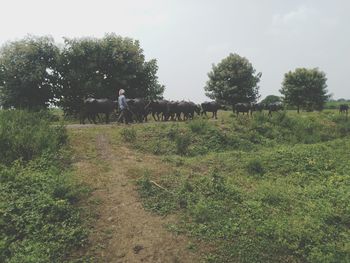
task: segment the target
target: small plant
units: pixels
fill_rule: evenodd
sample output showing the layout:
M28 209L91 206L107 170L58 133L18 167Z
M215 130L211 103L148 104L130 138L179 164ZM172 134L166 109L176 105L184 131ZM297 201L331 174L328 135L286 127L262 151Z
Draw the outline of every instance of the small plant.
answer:
M208 122L209 121L201 119L197 119L192 121L187 124L193 133L202 134L206 133L209 127Z
M252 175L263 175L265 172L265 170L263 166L261 161L257 159L252 159L254 160L249 161L246 167L249 174Z
M179 133L179 129L177 125L172 125L167 134L168 138L172 140L174 140Z
M124 128L123 130L122 128L121 134L122 136L126 142L132 142L136 140L136 130L133 128Z
M183 133L185 134L180 134L176 136L176 141L175 139L176 145L177 154L184 155L188 154L188 149L190 145L191 141L191 138L189 134Z

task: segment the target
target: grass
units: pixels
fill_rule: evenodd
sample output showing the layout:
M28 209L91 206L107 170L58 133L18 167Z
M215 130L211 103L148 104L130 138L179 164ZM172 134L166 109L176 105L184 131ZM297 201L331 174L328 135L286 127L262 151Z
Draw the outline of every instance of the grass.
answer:
M67 138L66 129L62 126L51 126L50 116L45 113L31 113L20 111L0 111L0 142L1 148L0 161L0 257L2 262L62 262L67 260L70 252L85 243L87 236L87 231L80 216L80 210L75 206L87 190L76 183L72 176L69 166L70 158L69 151L66 146Z
M84 162L85 166L75 170L75 176L83 180L87 178L96 187L103 188L107 182L98 176L109 168L96 150L96 135L102 132L107 134L113 147L127 147L133 150L137 162L128 171L131 178L135 179L144 205L147 209L162 215L177 214L178 222L169 227L173 232L186 234L193 237L192 244L197 244L196 239L212 248L205 258L206 262L350 262L350 207L348 201L350 197L350 167L348 150L350 146L350 121L335 110L326 110L322 112L303 112L299 114L290 111L278 113L269 118L266 114L255 114L253 118L246 116L235 117L231 112L219 112L219 119L215 121L200 118L187 122L178 122L135 124L128 126L98 126L87 129L80 129L69 132L69 140L76 150L72 157L77 163ZM23 140L33 154L25 158L12 146L7 149L11 158L2 158L1 181L1 200L13 200L6 203L2 201L0 226L6 230L0 245L1 256L8 262L33 262L64 261L70 251L85 241L86 233L74 206L80 198L69 171L61 168L63 157L53 158L53 154L61 151L67 137L66 131L58 129L54 132L48 128L50 135L45 134L45 129L37 128L46 138L51 138L52 145L45 140L42 144L40 138L31 140L22 135ZM21 130L28 130L23 117L16 129L11 126L2 130L2 141L14 141ZM100 205L97 200L88 200L94 206ZM48 217L43 217L42 211L47 211ZM63 138L63 144L57 144L61 140L53 138ZM58 223L58 219L63 220L64 224ZM39 126L48 124L37 122ZM108 238L109 231L103 234ZM11 128L13 132L5 132Z
M145 207L156 213L165 214L177 213L181 219L173 229L215 245L216 250L206 256L207 262L348 262L350 258L350 208L347 201L350 197L350 167L348 150L350 146L349 129L349 120L334 111L326 111L321 113L279 113L270 118L262 114L257 114L252 118L245 116L234 117L229 113L221 113L219 120L214 122L198 119L193 122L164 125L133 126L138 138L147 138L147 141L139 140L128 142L129 146L143 153L161 155L162 160L172 167L169 172L159 176L148 172L139 180L138 185ZM186 146L179 152L178 140L179 136L187 137ZM167 190L159 188L150 182L155 180Z

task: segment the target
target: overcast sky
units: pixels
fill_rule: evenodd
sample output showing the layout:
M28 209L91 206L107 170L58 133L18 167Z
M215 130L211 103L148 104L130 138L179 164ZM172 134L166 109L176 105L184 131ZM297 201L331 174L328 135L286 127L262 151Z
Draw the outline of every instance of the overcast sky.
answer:
M52 35L57 42L63 42L62 37L80 37L87 36L102 37L106 33L114 32L119 35L139 39L147 59L157 58L159 67L158 75L161 83L166 86L165 99L189 99L199 103L206 99L203 88L208 78L207 74L211 69L212 63L216 64L231 53L236 53L249 59L257 71L263 73L260 85L260 91L262 98L270 94L278 95L284 73L297 67L318 68L327 74L329 92L334 94L334 98L350 98L349 70L350 56L350 0L172 0L54 0L14 0L8 1L0 0L1 13L0 18L0 43L21 38L28 34L41 35Z

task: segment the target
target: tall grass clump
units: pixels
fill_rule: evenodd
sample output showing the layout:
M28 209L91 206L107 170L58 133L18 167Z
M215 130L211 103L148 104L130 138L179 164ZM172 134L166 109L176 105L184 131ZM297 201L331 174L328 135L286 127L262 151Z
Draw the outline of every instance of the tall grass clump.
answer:
M133 128L124 128L123 130L122 128L121 134L123 138L126 142L134 142L136 138L136 136L137 134L135 129Z
M50 152L53 153L58 151L66 142L68 137L67 136L65 128L61 125L51 126L50 121L45 118L42 118L42 113L30 113L23 111L18 111L12 110L10 111L0 111L0 163L9 164L15 160L20 159L24 161L28 161L46 152Z
M199 119L195 119L188 123L188 126L193 133L199 134L203 134L207 132L210 127L209 123L208 125L208 120Z
M15 111L0 111L0 237L0 254L1 262L63 262L72 250L84 244L87 234L75 204L79 200L82 190L72 179L66 161L69 157L67 151L63 151L67 141L66 129L62 126L52 126L48 120L40 117L40 113L32 113Z
M181 155L185 155L188 154L189 147L191 143L191 138L190 134L186 133L178 133L175 139L176 146L176 150L177 154Z

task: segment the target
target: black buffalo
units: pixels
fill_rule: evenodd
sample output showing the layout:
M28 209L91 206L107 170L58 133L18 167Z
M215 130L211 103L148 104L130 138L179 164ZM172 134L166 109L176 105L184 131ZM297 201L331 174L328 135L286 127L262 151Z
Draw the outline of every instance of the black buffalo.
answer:
M277 112L281 110L283 110L283 104L280 102L273 102L275 103L271 103L267 105L268 115L268 116L272 116L272 112Z
M145 109L146 111L151 113L155 121L166 120L168 119L169 109L168 110L168 105L169 101L165 100L156 100L148 103L145 107Z
M212 112L212 118L218 119L217 118L217 111L221 108L219 103L215 102L217 101L212 101L210 102L205 102L201 104L202 109L202 113L200 114L207 116L207 112Z
M181 118L181 109L178 101L171 101L169 102L168 103L168 114L167 119L169 119L173 121L176 120L180 120Z
M238 116L240 112L244 114L245 113L249 114L249 112L252 113L251 110L251 104L249 103L238 103L234 105L233 109L234 113Z
M200 114L200 107L193 102L187 101L182 101L178 103L178 111L183 114L183 120L192 119L194 118L194 114L197 113L199 116ZM181 119L180 117L179 120Z
M109 118L111 113L116 109L117 103L117 102L104 98L102 99L88 98L84 100L84 102L83 107L81 111L80 119L80 123L85 124L85 120L87 117L90 122L92 122L91 121L96 124L96 115L97 117L99 113L105 114L106 118L106 123L109 123Z
M148 112L147 108L148 102L142 98L136 98L134 99L127 99L129 110L135 121L141 122L146 121L147 121L147 116L149 112Z
M263 103L253 103L251 106L251 110L252 112L256 111L261 112L264 110L265 106Z
M339 113L346 113L346 116L348 114L349 106L346 104L341 104L339 107Z

